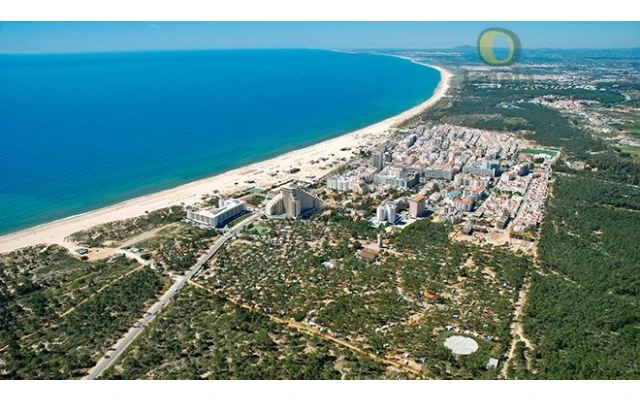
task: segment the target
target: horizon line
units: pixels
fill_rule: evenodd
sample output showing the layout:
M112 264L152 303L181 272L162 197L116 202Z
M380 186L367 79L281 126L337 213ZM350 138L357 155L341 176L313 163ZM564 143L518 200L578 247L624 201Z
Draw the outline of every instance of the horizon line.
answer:
M211 48L189 48L167 49L138 49L104 50L68 51L35 51L13 52L4 52L0 51L0 56L11 55L66 55L99 54L134 53L153 53L213 51L238 51L247 50L252 51L265 50L306 50L329 51L361 51L365 52L378 51L453 51L477 47L473 45L459 45L459 46L440 48L426 48L376 47L342 47L338 48L334 47L248 47L226 48L221 47ZM594 47L578 47L570 48L538 47L522 48L523 50L542 51L607 51L616 50L620 51L629 50L640 50L640 46L633 46L629 47L608 47L604 48ZM500 46L495 49L502 49Z

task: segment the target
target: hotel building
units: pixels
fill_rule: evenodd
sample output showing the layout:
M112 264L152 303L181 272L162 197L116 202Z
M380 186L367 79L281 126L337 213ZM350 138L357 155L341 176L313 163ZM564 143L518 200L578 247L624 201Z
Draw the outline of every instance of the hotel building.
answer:
M247 209L247 204L245 201L234 199L224 199L226 200L221 200L220 207L212 210L187 210L187 219L194 222L211 227L216 228L223 226L228 221L234 217L246 211Z
M266 213L268 217L284 216L297 219L306 217L321 208L322 203L317 197L298 186L289 185L282 187L280 194L271 199L267 204L265 208Z

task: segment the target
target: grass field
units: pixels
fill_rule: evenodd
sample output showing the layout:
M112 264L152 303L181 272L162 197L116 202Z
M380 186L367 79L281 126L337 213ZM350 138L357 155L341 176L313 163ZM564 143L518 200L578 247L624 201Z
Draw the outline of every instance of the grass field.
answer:
M249 232L257 234L262 236L263 235L267 234L271 229L269 227L257 225L251 228L247 230L249 231Z
M557 151L556 151L549 149L530 148L526 148L521 150L521 152L535 155L538 154L546 154L553 157L557 154Z
M244 220L248 218L253 214L249 212L246 212L245 214L235 219L228 224L229 227L232 227L236 225Z
M635 157L640 157L640 149L639 147L627 146L620 146L617 148L621 151L620 152L629 154Z

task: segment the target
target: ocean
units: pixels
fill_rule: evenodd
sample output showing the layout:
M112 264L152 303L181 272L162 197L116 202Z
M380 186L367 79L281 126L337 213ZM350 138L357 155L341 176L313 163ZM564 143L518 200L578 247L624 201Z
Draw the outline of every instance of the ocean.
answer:
M440 80L439 71L398 58L368 54L353 54L316 50L221 50L217 51L195 51L42 55L0 55L0 235L95 209L206 177L316 143L380 121L421 103L432 95Z

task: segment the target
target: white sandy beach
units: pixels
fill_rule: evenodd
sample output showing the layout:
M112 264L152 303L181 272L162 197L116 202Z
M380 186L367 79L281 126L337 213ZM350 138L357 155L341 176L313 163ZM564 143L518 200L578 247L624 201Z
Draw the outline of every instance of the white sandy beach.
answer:
M337 166L340 158L353 158L351 151L363 146L368 147L379 143L379 139L393 126L421 112L436 103L448 91L452 74L444 68L428 65L439 70L441 74L441 81L433 95L426 101L397 115L359 130L266 160L174 188L133 199L100 209L38 226L0 237L0 253L8 252L24 247L40 244L58 244L73 250L75 246L71 243L65 242L65 238L75 232L87 229L100 224L142 215L146 212L174 205L194 205L201 201L201 197L216 190L222 193L237 191L243 188L255 186L267 188L276 183L292 179L306 180L307 176L321 177ZM293 167L300 168L299 172L292 174L284 171ZM324 157L329 159L313 164L309 163ZM347 147L352 149L348 151L339 150ZM326 166L334 162L332 167Z

